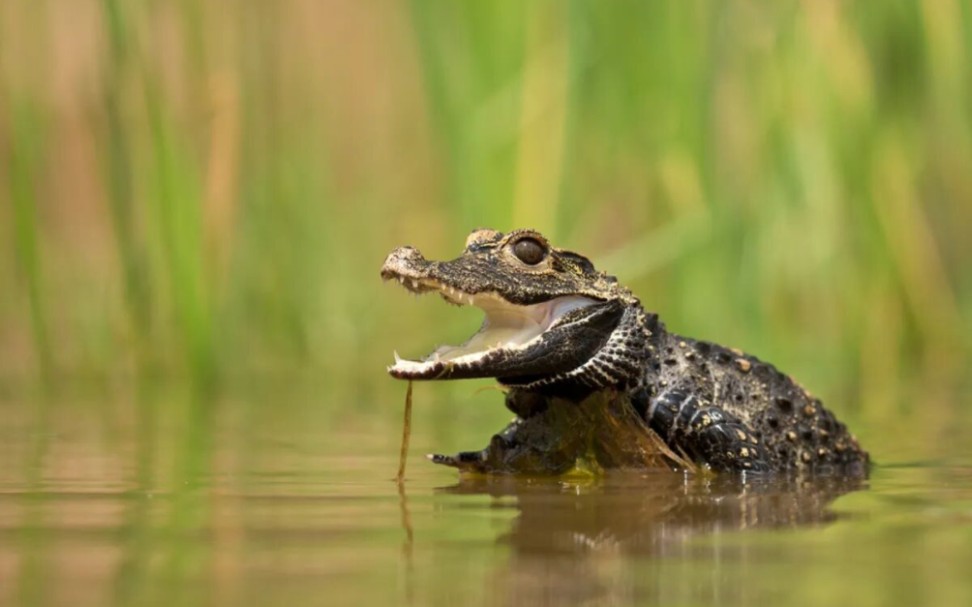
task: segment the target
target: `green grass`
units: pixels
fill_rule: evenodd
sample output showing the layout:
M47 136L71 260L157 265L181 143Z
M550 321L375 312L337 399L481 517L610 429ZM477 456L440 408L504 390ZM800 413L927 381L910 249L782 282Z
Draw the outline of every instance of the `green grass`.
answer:
M36 111L16 98L12 103L12 126L10 159L9 197L12 204L12 251L16 257L20 283L26 294L27 310L24 316L30 329L30 335L39 369L43 375L48 371L51 363L51 347L48 334L43 283L43 266L38 233L36 176L38 171L41 139Z
M537 227L621 277L677 331L734 344L778 363L820 393L880 425L894 412L953 407L945 394L960 383L970 362L972 163L970 72L972 10L967 2L805 3L624 3L550 2L486 4L415 0L382 6L262 4L258 7L112 1L82 5L68 29L51 3L15 0L0 15L0 194L11 203L0 208L0 381L15 385L89 377L110 385L122 378L169 378L209 389L242 389L263 379L319 385L326 408L364 409L401 391L382 374L393 347L408 352L469 333L473 319L382 287L376 273L387 250L408 242L434 257L453 256L473 227Z

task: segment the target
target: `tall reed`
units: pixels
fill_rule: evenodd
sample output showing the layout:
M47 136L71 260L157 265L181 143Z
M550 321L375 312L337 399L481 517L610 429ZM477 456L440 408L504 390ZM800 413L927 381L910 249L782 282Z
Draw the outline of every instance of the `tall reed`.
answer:
M15 0L4 8L0 45L5 169L0 187L11 199L3 249L16 273L0 272L0 361L34 360L65 375L126 376L135 367L148 376L185 377L198 386L247 386L263 377L319 386L336 412L392 393L391 383L373 383L393 347L461 338L473 329L463 314L445 316L433 305L405 305L400 293L382 289L375 273L386 250L407 242L438 258L455 254L469 228L533 225L622 277L677 330L738 345L773 360L862 415L888 419L887 403L927 389L955 386L970 360L971 245L963 230L972 218L969 44L970 12L962 2L898 2L860 8L836 3L625 3L602 7L580 2L463 4L441 1L388 2L381 10L356 4L270 3L256 8L110 0L72 8L71 32L45 4ZM29 68L12 56L41 57L43 67Z

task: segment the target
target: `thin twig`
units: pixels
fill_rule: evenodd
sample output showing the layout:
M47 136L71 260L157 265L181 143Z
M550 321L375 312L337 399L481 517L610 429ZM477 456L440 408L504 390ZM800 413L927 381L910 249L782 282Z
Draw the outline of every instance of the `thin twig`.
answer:
M412 397L412 381L409 379L405 400L404 419L398 471L396 476L396 480L399 484L403 483L409 444L411 423Z

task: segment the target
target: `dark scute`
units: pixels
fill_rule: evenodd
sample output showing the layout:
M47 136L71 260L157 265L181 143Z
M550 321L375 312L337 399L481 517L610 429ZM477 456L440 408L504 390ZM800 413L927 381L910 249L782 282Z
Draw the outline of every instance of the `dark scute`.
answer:
M591 274L595 273L595 268L590 260L583 256L569 251L560 251L560 257L578 267L584 274ZM616 278L612 277L607 277L610 282L616 282Z
M835 421L832 413L825 409L821 409L821 413L818 419L818 423L820 428L828 432L834 431Z
M631 404L635 410L642 419L646 419L647 412L650 402L652 394L652 390L645 386L633 393L631 397Z

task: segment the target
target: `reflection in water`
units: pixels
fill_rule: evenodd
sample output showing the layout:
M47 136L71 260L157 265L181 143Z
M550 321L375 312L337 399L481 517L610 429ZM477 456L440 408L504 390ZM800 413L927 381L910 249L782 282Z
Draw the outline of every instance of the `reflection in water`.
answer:
M414 582L414 532L403 479L403 467L401 463L396 481L398 492L402 526L405 531L405 537L402 547L402 555L406 570L405 575L405 600L407 605L413 605L415 593ZM411 390L411 383L409 389L409 399Z
M191 423L212 433L209 443L178 430L191 420L159 426L154 444L124 425L110 441L103 433L98 409L52 404L39 432L36 408L0 405L0 605L291 605L486 605L601 604L674 605L889 604L972 605L967 563L972 562L972 473L967 461L876 468L868 481L829 479L738 483L730 478L688 478L669 473L617 474L594 480L465 479L455 484L454 475L432 465L414 465L401 488L391 480L398 459L394 448L354 432L333 432L267 406L248 434L221 417L215 425L192 417ZM162 438L185 440L185 449L160 449ZM832 499L865 486L869 488L845 499ZM418 446L438 442L418 434ZM180 411L159 401L158 411Z
M734 593L733 600L744 599L746 590L716 578L733 574L718 569L721 562L730 563L729 568L745 567L747 542L720 541L727 532L755 529L778 529L831 523L838 516L827 508L836 497L865 487L864 479L783 479L742 481L737 478L686 478L679 474L660 472L646 475L618 474L585 483L497 478L464 478L456 485L439 489L443 493L484 495L511 500L519 514L498 541L513 548L511 557L498 573L493 588L504 588L498 602L506 604L557 604L564 601L622 602L664 599L672 584L694 579L691 571L680 571L679 580L664 579L664 567L645 566L645 560L699 565L696 588L676 590L680 600L688 596L703 602L726 598L725 592Z

